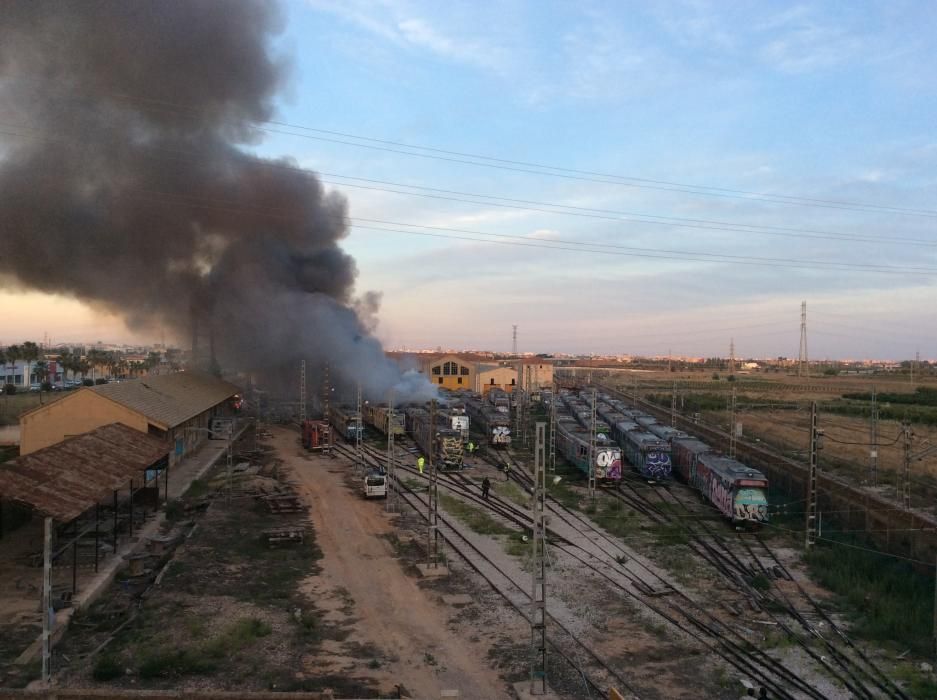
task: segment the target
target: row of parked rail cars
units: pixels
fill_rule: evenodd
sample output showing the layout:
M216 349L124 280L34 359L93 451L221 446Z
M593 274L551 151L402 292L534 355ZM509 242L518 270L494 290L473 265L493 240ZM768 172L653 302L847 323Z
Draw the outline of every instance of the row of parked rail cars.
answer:
M388 406L377 404L366 403L363 407L362 411L365 424L372 426L385 435L390 431L396 436L402 436L405 431L405 423L404 416L401 410L397 409L391 410Z
M586 474L593 473L599 482L612 483L620 481L622 474L622 461L621 448L610 438L608 425L597 419L593 422L591 409L577 396L565 392L557 405L556 432L556 448L568 461ZM595 435L593 451L593 427ZM592 462L590 471L590 455Z
M445 471L452 471L462 469L464 452L463 440L461 431L452 428L450 416L438 412L433 417L430 411L423 408L406 408L406 429L425 455L432 455L436 468Z
M768 521L767 479L761 472L736 460L719 454L714 448L678 429L659 423L654 417L634 408L629 408L625 402L600 394L596 402L596 414L612 427L612 437L623 449L628 460L642 476L656 480L664 480L670 477L674 469L682 479L697 490L725 516L736 523L760 523Z
M348 442L355 442L358 436L363 436L364 428L362 418L354 408L334 405L330 407L329 418L334 431L339 434Z

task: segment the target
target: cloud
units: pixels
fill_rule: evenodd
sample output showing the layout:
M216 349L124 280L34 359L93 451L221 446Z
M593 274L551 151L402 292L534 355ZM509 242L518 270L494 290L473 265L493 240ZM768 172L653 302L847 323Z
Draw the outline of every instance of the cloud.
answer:
M386 0L380 3L365 2L357 0L336 3L319 0L307 0L308 4L317 10L335 15L375 36L399 47L430 53L444 59L492 70L499 70L504 53L501 48L477 37L462 36L451 27L445 29L440 27L442 20L432 20L413 9L406 3L399 3Z

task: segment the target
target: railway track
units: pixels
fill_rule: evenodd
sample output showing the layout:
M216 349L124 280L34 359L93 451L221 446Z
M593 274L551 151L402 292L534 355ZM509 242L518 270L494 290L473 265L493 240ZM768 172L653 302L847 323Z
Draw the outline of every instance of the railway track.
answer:
M583 517L551 498L547 510L580 536L570 537L550 528L550 542L632 598L714 652L741 673L759 681L777 698L825 698L824 694L787 669L646 564ZM701 519L688 534L693 550L716 569L754 608L765 611L765 594L752 586L752 580L760 574L769 580L780 578L793 581L811 609L800 611L790 600L775 597L775 602L805 630L808 639L800 638L788 623L774 615L771 620L857 698L892 698L904 700L908 697L863 654L806 593L760 537L755 540L766 557L758 556L740 536L740 545L746 550L748 562ZM529 527L529 512L493 494L490 501L482 500L475 485L461 473L440 473L440 485L489 510L519 527ZM530 599L515 581L513 595L505 590L512 587L483 572L491 564L480 551L455 533L443 536L489 584L526 618L523 607ZM657 503L632 489L632 493L611 492L655 522L672 522L672 518ZM840 649L805 617L814 612L847 649ZM426 502L398 480L398 484L411 507L425 513ZM524 470L513 468L510 476L528 491L532 481ZM664 606L659 603L661 593L680 601L680 606ZM833 662L811 648L808 641L816 641L823 645ZM396 468L419 478L418 472L395 458ZM596 660L598 656L570 633L574 642ZM386 456L369 449L376 465ZM670 505L689 506L674 495ZM667 499L663 492L653 490L659 499ZM502 453L495 453L502 462L509 459ZM683 518L683 527L696 520ZM708 528L708 540L699 530ZM466 544L474 551L465 555ZM574 661L567 659L572 667L579 669Z
M901 700L909 697L896 685L855 645L796 580L761 537L756 537L760 549L767 559L756 553L746 540L747 535L737 533L735 538L728 538L720 531L722 520L716 526L710 519L695 517L699 514L679 494L680 488L659 487L643 492L636 488L632 480L622 484L630 493L610 492L614 497L645 506L657 521L678 525L686 534L695 552L712 563L730 585L743 595L792 639L816 662L825 668L858 698L893 698ZM806 610L800 606L774 582L780 579L792 582ZM661 505L676 506L682 511L676 514L657 505L643 493L653 493ZM821 619L832 635L826 636L817 624L808 619L808 615ZM780 609L803 630L799 635L789 621L776 613L774 609ZM816 651L810 644L817 641L829 655L831 660ZM759 575L768 587L757 587L753 584ZM729 544L735 539L741 552Z
M525 619L529 620L531 600L528 590L529 580L518 581L518 575L506 571L496 563L467 535L463 526L457 524L450 518L440 513L438 532L451 550L455 552ZM554 631L548 637L548 642L553 652L567 663L576 675L582 678L590 698L594 692L600 696L607 695L609 686L614 685L620 689L627 689L633 693L635 698L639 697L627 680L616 671L605 664L597 653L552 614L548 613L549 629ZM398 478L394 485L400 498L425 519L428 506L426 498ZM386 455L367 445L364 449L366 463L377 468L383 465ZM604 677L605 685L594 678L595 671L586 674L580 655L586 656L588 660ZM415 469L404 465L395 454L395 468L416 477L427 478ZM459 491L465 496L470 496L467 485L463 484L460 490L457 481L451 481L444 486ZM354 450L342 445L336 445L334 449L349 458L354 458ZM501 515L520 525L502 502ZM580 654L571 653L570 648L578 649Z

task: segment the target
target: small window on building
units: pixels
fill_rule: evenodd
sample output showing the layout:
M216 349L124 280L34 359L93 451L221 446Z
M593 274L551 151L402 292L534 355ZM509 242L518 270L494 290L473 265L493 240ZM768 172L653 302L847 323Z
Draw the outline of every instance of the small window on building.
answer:
M457 383L461 385L464 382L460 376L457 380Z
M492 378L490 380L490 385L494 385L495 384L495 380L496 379Z
M512 377L511 384L513 386L514 386L516 382L517 381L513 378Z
M440 375L441 371L441 367L437 365L432 367L432 374L437 376Z
M438 383L441 384L443 383L443 378L441 377L438 378Z
M463 376L467 376L471 373L470 372L469 368L465 366L461 366L460 369L460 374Z

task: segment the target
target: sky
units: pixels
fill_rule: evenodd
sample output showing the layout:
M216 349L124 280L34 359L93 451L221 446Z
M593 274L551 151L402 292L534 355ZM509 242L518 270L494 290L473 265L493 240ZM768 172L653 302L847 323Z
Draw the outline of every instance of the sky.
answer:
M798 356L801 301L808 303L808 346L810 358L937 358L937 4L913 2L813 3L737 2L445 2L289 0L283 3L283 30L273 48L290 66L274 122L264 125L253 149L261 155L292 158L348 198L353 226L343 246L358 259L358 290L383 294L377 334L388 348L511 348L512 324L517 324L519 351L726 356L733 341L737 357ZM48 334L55 340L160 340L135 336L114 317L103 317L76 301L0 290L0 344Z

